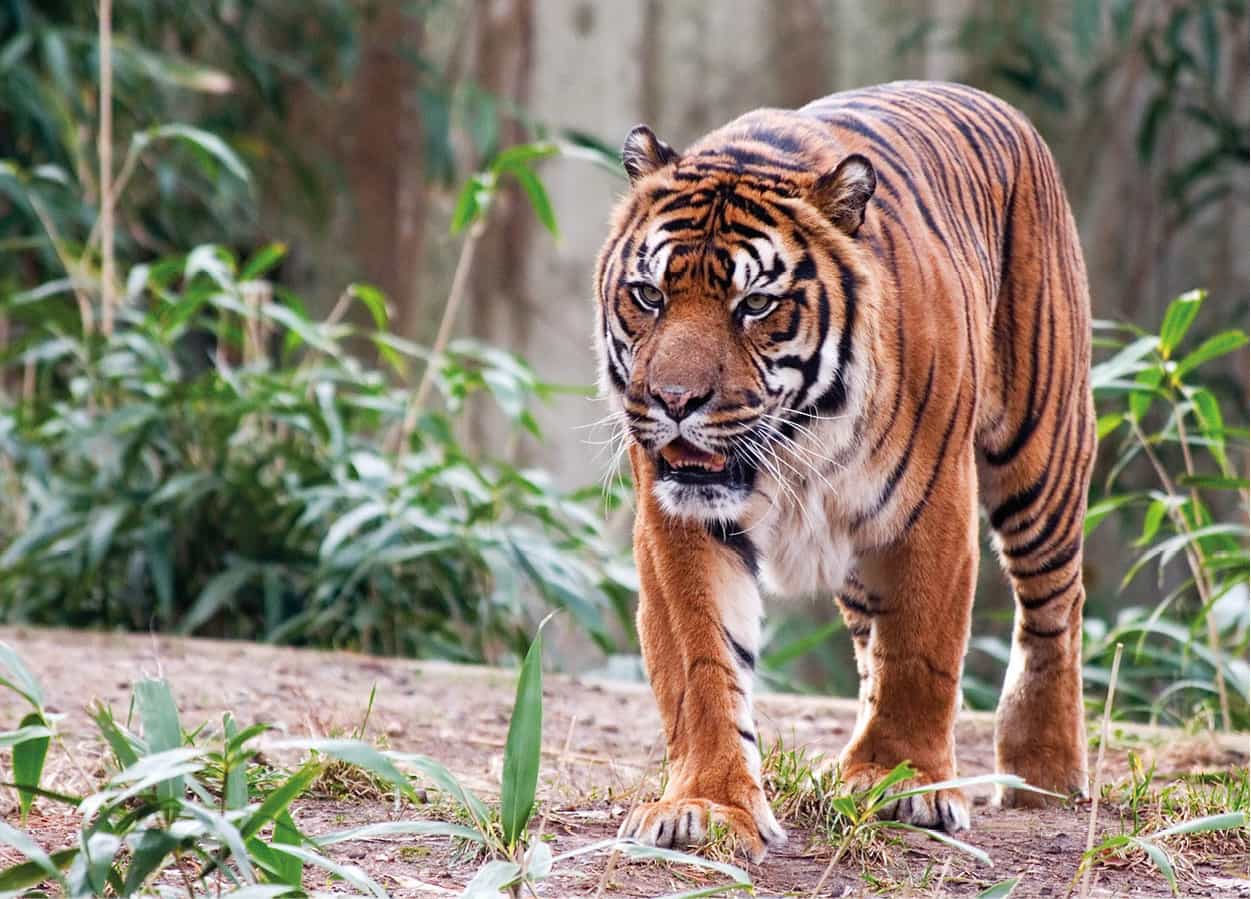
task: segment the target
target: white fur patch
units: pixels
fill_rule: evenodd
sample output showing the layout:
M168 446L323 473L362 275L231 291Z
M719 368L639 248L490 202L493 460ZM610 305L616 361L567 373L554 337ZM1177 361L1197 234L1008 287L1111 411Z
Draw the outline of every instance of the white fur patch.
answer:
M741 517L750 496L745 491L718 484L697 485L680 483L665 479L656 479L653 492L661 507L666 513L674 517L706 522L734 521Z
M799 596L839 590L854 562L854 551L843 522L830 514L828 489L820 480L801 485L790 485L794 497L784 494L765 524L765 532L758 545L761 555L761 578L767 593L786 596Z
M753 578L737 565L721 566L721 575L712 586L724 635L757 659L760 653L763 606L759 589ZM735 708L735 722L741 734L751 734L755 739L750 741L740 736L740 743L748 769L754 778L759 782L761 761L757 733L753 719L752 698L754 671L743 664L736 651L727 643L726 650L729 664L735 673L738 687L742 691Z

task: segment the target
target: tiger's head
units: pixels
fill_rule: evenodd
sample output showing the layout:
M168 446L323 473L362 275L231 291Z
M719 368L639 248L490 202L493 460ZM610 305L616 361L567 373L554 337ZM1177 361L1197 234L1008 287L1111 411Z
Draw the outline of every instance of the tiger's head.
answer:
M605 391L618 397L631 437L656 464L655 496L669 514L707 521L738 521L761 473L780 472L769 450L813 422L845 412L858 316L863 319L870 280L867 251L857 236L877 182L873 167L864 156L840 154L817 122L767 110L745 116L679 155L644 125L631 130L621 154L632 188L617 210L597 266L598 316L597 342Z

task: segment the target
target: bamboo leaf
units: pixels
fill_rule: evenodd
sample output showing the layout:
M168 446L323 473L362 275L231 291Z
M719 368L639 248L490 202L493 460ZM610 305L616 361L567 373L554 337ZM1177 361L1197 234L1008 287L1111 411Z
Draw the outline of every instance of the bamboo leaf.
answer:
M501 792L501 822L505 843L511 847L519 840L532 813L541 757L542 707L542 628L551 618L550 614L539 626L521 667L515 700L505 747Z
M150 143L158 140L171 139L189 142L219 162L239 180L247 182L250 178L247 168L234 151L219 136L198 128L183 124L169 124L147 129L135 135L134 140L140 148L144 148Z
M1162 356L1169 358L1186 334L1198 313L1200 305L1206 297L1206 291L1197 289L1186 292L1171 302L1166 311L1160 333L1159 349Z
M142 724L144 738L151 753L160 753L178 749L183 745L183 737L176 704L167 682L162 679L146 679L135 684L134 693ZM157 794L163 799L180 799L184 789L184 780L180 775L157 783Z
M461 893L461 899L497 899L505 888L516 881L521 876L521 866L514 862L501 860L489 861L480 868Z
M18 892L49 879L50 872L42 861L31 860L13 865L0 872L0 893L9 894ZM55 879L61 880L59 873L68 868L80 851L76 847L52 852L48 858L56 872Z
M286 243L274 242L263 247L254 254L243 267L239 275L239 281L255 280L266 274L282 261L286 256L288 249Z
M180 841L168 831L157 828L147 828L140 833L137 841L133 843L132 855L126 871L123 894L129 896L139 891L149 876L162 867L165 861L179 845Z
M977 894L977 899L1007 899L1011 894L1019 882L1019 878L1011 878L1006 880L1001 881L982 891Z
M1248 826L1248 814L1244 811L1235 811L1203 817L1179 823L1155 832L1150 835L1149 839L1156 840L1170 836L1239 829Z
M268 793L262 803L240 828L240 833L245 840L254 836L265 826L287 810L291 803L309 787L321 773L323 766L316 761L309 761L291 775L280 785Z
M1247 334L1239 330L1228 330L1208 338L1197 348L1178 361L1174 374L1178 380L1204 363L1225 355L1246 345L1248 341Z
M14 783L18 784L20 821L25 822L36 794L25 788L38 787L51 740L50 732L45 736L24 740L13 745L12 770ZM33 712L23 718L21 722L22 729L47 728L47 723L41 713Z
M466 840L480 844L485 844L485 839L478 831L465 826L443 821L397 821L371 824L321 835L314 838L316 843L323 847L350 841L398 835L445 836Z
M338 863L319 853L300 846L274 842L269 845L272 850L288 854L307 864L322 868L336 877L378 899L387 899L387 893L358 866Z
M0 686L7 687L21 695L37 710L42 710L42 691L36 679L14 650L5 643L0 642L0 667L3 671L0 681Z
M542 225L555 237L559 237L559 231L554 211L546 190L543 184L535 172L527 167L520 166L509 170L524 190L537 217Z
M1155 865L1168 882L1173 894L1177 893L1176 877L1172 861L1166 850L1150 840L1131 836L1127 838L1130 843L1143 851Z
M992 862L989 855L984 851L970 844L960 840L940 830L925 828L899 821L880 821L875 826L892 829L903 829L919 833L971 856L984 865L991 866Z
M316 739L312 740L286 740L274 744L274 748L302 748L312 750L362 768L390 783L412 800L417 801L416 793L410 781L386 755L368 744L358 740L344 739Z

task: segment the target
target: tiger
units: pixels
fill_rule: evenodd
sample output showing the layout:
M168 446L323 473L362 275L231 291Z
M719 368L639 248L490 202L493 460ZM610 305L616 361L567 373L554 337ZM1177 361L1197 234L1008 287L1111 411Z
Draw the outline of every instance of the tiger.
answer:
M630 185L614 211L596 266L596 348L603 387L621 424L635 490L634 555L639 577L637 636L664 730L668 768L663 794L626 814L619 834L661 848L700 844L716 824L729 829L755 862L786 841L762 785L760 737L753 720L751 689L761 653L763 596L834 596L851 637L860 682L856 723L836 762L845 790L867 790L905 761L915 774L892 788L943 786L892 800L883 814L914 825L954 832L970 827L970 800L958 786L954 737L979 559L979 517L983 511L1015 598L1011 653L994 722L995 768L1049 794L1000 778L993 805L1034 808L1086 795L1087 769L1081 669L1083 526L1096 436L1090 385L1090 299L1078 234L1055 159L1024 113L986 92L947 82L897 82L836 93L794 110L764 108L744 114L679 153L644 124L630 130L620 154Z

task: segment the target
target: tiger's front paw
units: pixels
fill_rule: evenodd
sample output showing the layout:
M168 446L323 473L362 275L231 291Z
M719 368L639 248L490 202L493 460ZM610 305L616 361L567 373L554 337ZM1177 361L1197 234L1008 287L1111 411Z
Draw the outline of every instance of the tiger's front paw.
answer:
M783 846L788 838L777 822L762 792L751 803L752 809L724 804L701 798L680 798L641 804L634 809L622 824L618 836L635 839L646 845L680 849L702 844L707 841L714 824L728 827L734 839L753 863L762 861L768 849Z
M878 813L883 817L918 826L954 833L970 828L970 806L967 796L960 789L942 789L901 798L890 802ZM843 781L850 792L856 793L868 790L890 773L890 769L871 763L852 763L843 768ZM916 776L892 785L887 794L899 793L951 778L933 776L921 770Z

